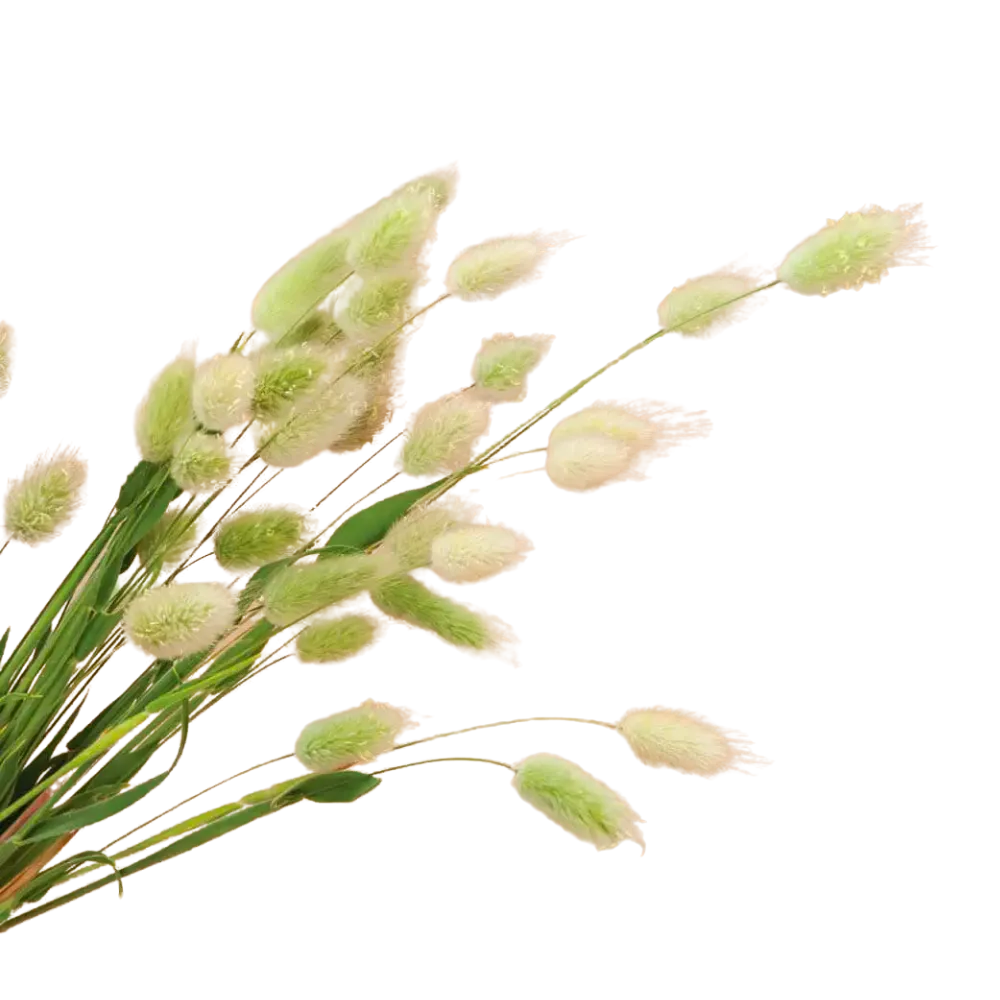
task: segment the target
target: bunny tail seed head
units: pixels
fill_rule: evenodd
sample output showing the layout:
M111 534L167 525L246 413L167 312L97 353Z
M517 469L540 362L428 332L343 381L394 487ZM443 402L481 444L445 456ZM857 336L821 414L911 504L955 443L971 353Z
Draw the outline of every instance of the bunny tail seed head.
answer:
M577 838L592 844L599 850L613 848L625 840L632 840L645 849L643 837L636 824L643 822L626 801L609 787L574 763L556 755L542 753L529 756L515 766L514 787L523 799Z
M355 596L372 584L375 578L376 564L370 556L359 554L336 556L316 562L289 566L275 575L264 589L264 615L271 623L280 627L289 625L334 604Z
M857 212L847 213L838 220L829 220L825 227L793 248L779 267L777 275L789 288L802 294L824 296L833 292L850 288L859 289L866 283L877 283L894 266L923 263L923 251L928 249L924 223L915 220L921 206L906 205L889 212L877 206L869 206Z
M415 264L422 247L431 236L438 213L438 198L430 187L419 186L409 189L403 188L368 210L355 226L346 259L358 275L366 276L392 268Z
M146 462L161 463L172 457L176 444L194 430L195 422L192 400L195 365L193 357L186 352L166 366L152 383L146 397L137 412L135 430L140 451Z
M535 234L491 239L463 250L452 262L446 274L445 284L449 293L466 301L494 298L511 288L537 277L540 266L552 251L564 244L569 238L564 234Z
M444 580L457 583L478 581L495 575L521 562L532 546L528 539L503 526L467 524L452 527L436 537L431 544L431 569Z
M372 397L373 387L369 382L353 375L346 374L319 385L300 399L275 423L261 426L257 434L257 444L261 459L269 465L277 467L292 467L300 465L343 439L364 415Z
M447 214L458 199L462 189L463 172L461 160L450 160L446 163L440 163L429 170L422 170L398 185L400 193L423 198L430 210L439 220Z
M363 278L357 275L348 281L335 301L333 315L335 320L348 337L363 338L375 338L388 335L404 323L410 298L418 283L419 273L413 269L404 269L399 271L386 271Z
M706 436L712 425L702 412L688 413L679 408L647 403L618 404L598 403L561 420L551 431L546 455L546 470L552 482L562 488L577 491L591 490L612 481L641 477L640 467L645 458L664 454L684 440Z
M434 593L411 576L400 574L381 579L371 590L371 597L376 607L388 616L434 633L452 645L480 651L498 646L501 635L499 624L447 598Z
M369 375L358 371L358 375L369 385L369 396L364 408L346 433L329 446L330 452L341 453L356 451L370 443L383 428L392 416L395 385L395 376L390 370Z
M346 259L353 233L352 227L349 222L316 241L284 265L264 283L254 299L251 312L254 326L276 339L286 334L302 320L351 274L352 268Z
M212 645L235 621L237 605L236 598L224 585L216 583L174 583L150 590L130 602L124 616L125 630L130 639L145 652L160 659L173 659L202 651Z
M646 709L634 709L627 712L617 724L617 730L626 740L638 759L650 766L669 767L683 772L705 776L711 776L731 769L740 770L739 763L760 763L760 759L748 751L748 742L735 734L729 733L689 712L658 707Z
M137 554L141 564L148 568L157 562L161 566L172 566L181 562L195 544L198 529L197 520L179 508L174 510L168 510L145 536L136 545Z
M260 567L289 555L302 544L305 527L305 516L292 508L275 506L236 514L223 521L215 534L214 548L217 561L225 570L240 571Z
M353 656L374 642L377 630L377 623L369 617L361 615L350 615L326 621L319 621L309 625L299 633L296 639L296 652L301 661L311 663L339 662Z
M86 478L86 464L70 450L62 450L49 457L41 457L29 466L23 477L10 483L5 500L5 530L10 538L29 545L35 545L52 539L69 521L80 505L82 487Z
M748 273L735 271L722 271L692 279L673 289L658 306L658 318L662 329L679 332L684 335L704 336L735 318L746 302L739 296L745 296L758 286L757 279Z
M196 369L193 385L192 399L195 416L205 429L212 431L222 431L247 421L251 418L255 379L252 361L237 353L220 354L207 360Z
M170 467L170 473L177 485L193 494L201 493L217 488L226 482L230 474L232 459L225 441L221 435L196 432L187 436L176 449Z
M10 385L11 373L11 365L14 337L13 329L6 322L0 321L0 398L6 393Z
M473 362L472 375L478 396L492 402L515 402L523 399L527 390L526 380L528 375L541 361L550 347L553 337L544 335L518 336L511 334L498 334L484 340Z
M369 700L356 707L310 723L302 731L295 744L295 755L302 764L311 771L324 773L341 770L363 763L369 763L392 748L399 733L414 725L407 710Z
M253 415L260 420L276 420L295 402L316 386L322 377L331 373L334 367L332 354L313 345L298 345L293 347L272 347L266 348L254 355L251 361L254 369L255 382L253 390L252 407Z
M421 408L415 415L401 454L401 467L408 475L419 476L454 471L466 465L471 460L473 444L488 429L491 408L488 403L469 394L460 392L448 395Z
M466 503L450 498L448 500L414 507L392 525L386 534L378 551L380 558L393 567L393 572L406 572L431 565L432 543L440 534L455 525L476 516L477 509Z

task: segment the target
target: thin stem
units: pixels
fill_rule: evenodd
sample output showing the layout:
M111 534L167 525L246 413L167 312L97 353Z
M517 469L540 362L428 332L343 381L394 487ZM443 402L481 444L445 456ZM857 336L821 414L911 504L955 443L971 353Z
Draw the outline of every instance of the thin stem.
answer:
M395 745L391 750L397 750L421 744L433 740L462 734L474 731L527 722L538 721L566 721L596 725L612 729L616 728L615 724L600 720L587 719L574 717L528 717L473 726L453 731L446 732Z
M539 453L547 451L547 447L539 447L509 454L495 459L483 466L484 469L489 468L498 463L504 461L521 456Z
M201 796L233 780L251 772L271 764L292 758L295 754L287 754L258 764L230 776L192 795L134 828L110 842L101 849L101 853L106 853L111 847L181 807Z
M495 455L598 377L627 358L658 340L676 328L670 327L661 329L633 345L580 381L472 460L468 465L449 476L441 485L418 500L414 506L426 506L433 502L467 476L482 470ZM773 281L741 294L692 316L685 317L680 325L685 325L699 318L778 285L781 281L777 279Z
M398 471L392 475L357 500L348 507L335 519L314 537L306 548L312 548L315 543L328 531L341 521L353 508L394 480L402 473Z
M240 431L233 441L231 447L235 447L252 426L254 420L250 420Z
M374 452L310 508L309 513L314 511L374 458L402 436L406 432L400 431Z
M445 757L424 760L377 770L369 773L373 775L377 775L411 767L431 763L451 761L466 761L487 763L502 767L512 771L517 771L514 767L507 763L487 758L473 757Z
M0 555L2 555L9 545L11 540L9 537L3 544L0 548Z

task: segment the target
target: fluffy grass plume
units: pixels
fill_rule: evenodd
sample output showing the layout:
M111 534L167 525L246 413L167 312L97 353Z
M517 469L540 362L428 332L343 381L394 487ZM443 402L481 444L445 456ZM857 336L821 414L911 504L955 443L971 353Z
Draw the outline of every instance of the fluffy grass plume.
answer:
M252 401L252 414L259 420L269 421L278 418L288 407L315 387L323 376L332 373L335 367L333 355L313 345L298 345L290 348L266 348L254 355L252 359L255 379Z
M497 629L489 619L456 602L435 593L410 575L398 574L380 581L371 591L371 598L378 609L388 616L434 633L452 645L480 651L492 648L498 643Z
M393 524L385 536L379 551L380 556L393 566L396 572L408 572L414 569L430 566L432 543L442 532L474 516L476 510L471 505L451 499L430 505L418 505Z
M135 428L137 441L143 459L150 462L161 463L172 457L177 441L194 430L195 422L192 400L195 365L193 357L186 352L166 366L153 381L145 398L137 411Z
M216 532L214 542L215 558L224 569L238 571L260 567L290 554L302 544L305 527L305 516L292 508L276 506L236 514L224 520Z
M351 224L347 223L322 237L290 260L265 282L254 299L251 311L253 325L276 339L289 332L341 284L353 271L346 257L353 235Z
M493 298L514 287L537 277L541 265L552 251L567 241L565 234L533 234L495 238L466 248L451 262L444 280L448 293L467 301Z
M546 455L546 470L553 484L568 490L585 491L622 479L639 477L642 459L656 455L662 455L683 441L703 436L709 432L712 424L700 413L687 413L680 408L638 403L628 404L597 403L565 418L552 428Z
M592 844L599 850L613 848L625 840L632 840L644 848L644 841L637 824L642 821L627 802L609 787L577 765L559 756L543 753L529 756L515 766L514 787L523 799L577 838Z
M459 392L450 394L424 406L415 414L401 453L401 466L407 474L417 476L454 471L467 464L471 458L474 443L489 428L490 404L472 394Z
M684 772L704 776L711 776L730 769L738 769L740 763L759 762L759 758L748 752L746 740L729 733L689 712L658 707L646 709L634 709L627 712L617 724L617 730L626 740L638 759L649 766L668 767Z
M157 563L162 566L171 566L180 563L195 544L198 526L196 519L179 508L174 510L168 510L136 546L138 558L143 566L149 567Z
M187 436L176 448L170 467L170 475L181 488L195 494L212 490L224 484L229 477L233 460L222 435L196 432Z
M0 398L6 393L9 387L11 378L11 365L14 339L13 330L6 322L0 321Z
M363 763L369 763L392 748L399 733L413 725L408 710L368 700L358 706L310 723L304 727L295 744L295 755L304 766L313 772L333 772Z
M161 659L171 659L199 652L209 647L235 621L237 606L236 597L224 585L216 583L173 583L147 591L129 604L124 616L124 625L128 637L145 652Z
M334 619L314 622L301 631L296 638L296 653L302 662L319 663L338 662L353 656L374 642L377 630L376 622L369 617L361 615L349 615Z
M86 464L70 450L62 450L49 457L41 457L31 464L21 478L10 482L5 500L5 530L11 539L30 545L40 544L54 537L70 520L80 504L82 488L86 478Z
M418 275L416 271L406 269L401 271L386 272L372 275L363 279L357 275L348 282L334 303L334 319L349 337L369 339L387 335L404 323L409 300L417 285Z
M199 365L195 373L192 395L193 410L198 420L207 430L222 431L248 421L252 415L252 406L255 380L253 366L250 360L237 353L227 353L211 358Z
M484 340L474 359L472 370L472 376L479 396L492 402L515 402L523 399L527 390L527 376L541 361L549 349L553 338L545 335L519 336L511 334L498 334Z
M916 220L920 205L908 205L889 211L872 205L856 212L847 213L838 220L828 220L825 227L800 243L790 251L778 269L777 275L790 289L803 294L824 296L833 292L850 288L858 289L867 283L877 283L894 266L922 263L922 252L927 249L924 224Z
M275 625L286 626L336 603L357 595L374 581L376 565L370 556L360 554L336 556L309 564L289 566L275 575L264 589L264 616Z
M364 276L388 269L414 264L422 247L432 232L438 213L438 200L433 190L427 186L400 190L373 207L356 224L347 254L348 261L356 273Z
M678 332L684 335L704 336L735 317L744 304L743 299L735 302L729 301L750 292L759 284L751 274L735 271L722 271L692 279L674 289L663 299L658 308L658 318L661 328Z
M532 546L529 540L506 527L491 525L464 524L451 527L434 538L431 547L431 569L442 579L452 582L473 582L493 576L519 563Z

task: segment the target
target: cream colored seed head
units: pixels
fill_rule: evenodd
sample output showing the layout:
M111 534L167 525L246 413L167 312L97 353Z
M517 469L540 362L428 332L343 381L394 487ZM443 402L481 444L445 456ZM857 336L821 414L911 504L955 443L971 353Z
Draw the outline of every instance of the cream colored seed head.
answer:
M150 590L130 602L124 616L124 627L129 638L145 652L161 659L173 659L199 652L209 647L235 620L237 604L235 596L221 583L174 583Z
M184 353L164 368L154 380L136 415L136 436L143 459L150 462L161 463L171 458L178 443L194 430L195 418L192 402L195 362L190 353Z
M206 430L222 431L247 421L251 418L255 379L252 361L238 353L227 353L209 359L196 369L193 386L193 406L196 417Z
M692 279L673 289L658 306L658 317L661 328L687 335L704 336L736 317L746 303L743 298L759 284L751 274L734 271L723 271Z
M10 385L11 369L11 362L14 339L13 330L6 322L0 321L0 398L6 393Z
M463 300L491 299L514 287L537 277L541 265L552 251L567 241L565 234L533 234L491 239L465 249L452 262L446 275L445 284L449 293Z
M431 546L431 568L439 577L450 582L473 582L493 576L520 563L532 546L528 539L505 527L491 525L459 524L449 528L434 539Z
M760 762L758 758L748 751L746 741L734 734L729 733L689 712L659 707L629 710L617 724L617 730L624 737L635 754L642 762L651 766L668 767L684 772L709 777L731 769L738 769L740 763Z
M371 761L392 748L399 733L414 725L407 710L369 700L356 707L312 722L303 729L295 744L295 754L299 761L311 771L323 773L333 772Z
M171 477L183 489L195 494L215 489L225 483L229 477L233 460L222 435L197 432L188 435L177 448L170 466Z
M402 469L409 475L419 476L457 470L467 464L471 458L474 443L489 427L490 407L487 402L467 393L453 393L422 407L415 415L401 454Z
M67 524L80 505L82 488L86 478L86 465L73 451L65 449L47 457L38 458L20 479L10 482L5 500L5 530L11 539L30 545L35 545L50 540Z
M498 334L484 340L473 362L472 375L479 396L492 402L515 402L524 398L527 390L527 376L541 361L549 349L553 338L545 335L517 336L510 334Z

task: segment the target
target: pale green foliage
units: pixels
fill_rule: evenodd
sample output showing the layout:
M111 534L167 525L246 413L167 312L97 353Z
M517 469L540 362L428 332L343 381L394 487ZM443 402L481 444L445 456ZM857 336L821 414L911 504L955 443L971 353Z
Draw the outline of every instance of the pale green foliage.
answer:
M264 589L264 614L269 621L278 626L285 626L358 594L375 581L376 563L370 556L360 554L336 556L309 564L289 566L275 575Z
M578 838L592 844L599 850L613 848L625 840L632 840L644 848L644 840L637 824L642 821L627 802L608 786L572 762L553 754L534 754L516 764L513 785L521 797L564 829Z
M237 353L227 353L211 358L199 365L195 374L192 399L194 412L198 420L207 430L222 431L248 421L252 414L251 407L254 391L254 370L250 360Z
M316 241L281 267L259 290L252 305L252 320L256 328L266 332L277 338L285 334L299 323L351 274L352 267L347 261L347 252L353 235L350 222Z
M124 616L124 625L128 637L145 652L162 659L172 659L205 650L234 622L236 614L236 598L224 585L216 583L173 583L147 591L129 604Z
M142 564L148 567L156 563L162 566L171 566L180 563L194 545L197 537L197 522L190 513L178 509L167 511L150 531L137 544L137 554Z
M195 427L192 398L195 364L191 356L184 354L166 366L152 383L146 397L137 412L135 429L137 440L143 459L157 463L164 462L172 456L178 439L187 436Z
M417 273L411 270L378 273L363 279L357 276L347 283L335 301L333 313L335 320L349 337L362 338L369 344L375 338L388 335L404 323L408 302L417 284Z
M749 294L758 284L751 275L735 271L725 271L694 278L675 288L663 299L658 308L658 317L661 328L687 335L705 336L711 328L717 328L725 322L734 319L745 300L730 301Z
M401 465L406 474L418 476L456 470L467 464L471 458L474 443L488 429L491 408L487 402L471 394L459 392L448 395L421 408L415 415L401 454Z
M497 629L486 617L447 598L436 594L411 576L400 574L382 579L371 591L371 597L377 608L387 615L410 624L433 632L450 644L476 650L485 650L494 647L498 641Z
M229 477L232 463L232 459L225 441L221 435L195 432L190 434L177 446L170 467L170 475L181 488L192 493L204 492L222 485Z
M377 627L373 619L362 615L348 615L336 619L315 622L306 627L296 638L296 652L303 662L327 663L341 661L355 655L374 641Z
M214 542L215 555L220 565L227 570L236 571L259 567L291 554L302 543L305 526L305 516L294 509L276 506L237 514L224 520L216 532Z
M464 300L486 299L496 297L509 289L536 277L540 266L551 251L565 242L565 237L557 234L535 234L491 239L463 250L450 265L445 278L446 289L453 295Z
M336 367L333 356L330 352L311 345L301 345L288 348L266 348L252 357L255 376L252 404L253 414L258 420L275 420L296 400L304 395Z
M53 538L70 519L79 506L81 490L86 478L86 466L72 451L62 450L49 457L41 457L31 464L21 478L10 483L5 501L5 529L10 538L29 545L39 544Z
M449 528L434 538L431 547L431 569L442 579L452 582L472 582L488 578L519 563L532 545L526 538L505 527L490 525L461 524Z

